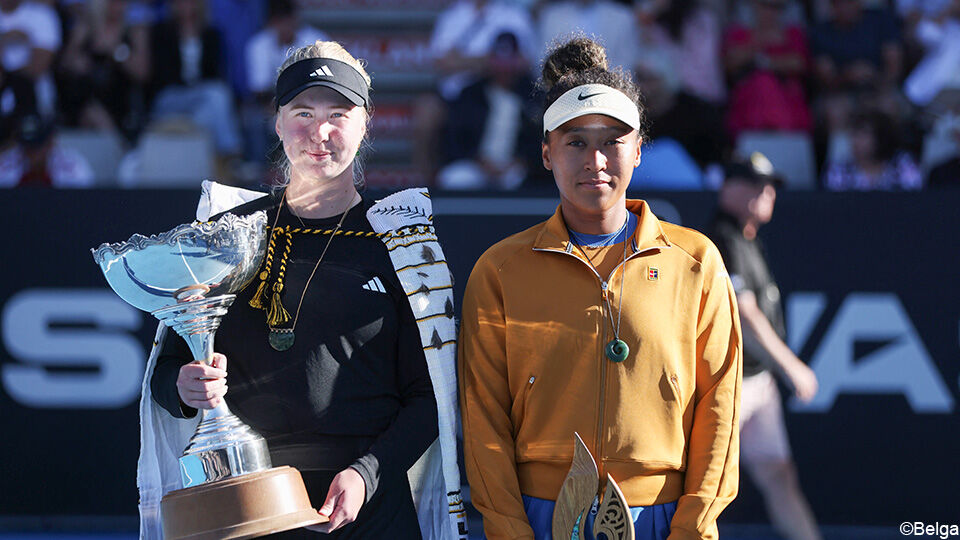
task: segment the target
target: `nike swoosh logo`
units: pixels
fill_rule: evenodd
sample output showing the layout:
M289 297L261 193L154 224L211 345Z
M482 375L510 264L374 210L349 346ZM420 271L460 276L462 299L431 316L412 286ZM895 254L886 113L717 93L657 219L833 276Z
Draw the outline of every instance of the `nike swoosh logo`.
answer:
M582 93L578 95L578 100L585 100L591 97L592 97L603 94L603 92L598 92L600 93L596 93L585 95L582 94Z

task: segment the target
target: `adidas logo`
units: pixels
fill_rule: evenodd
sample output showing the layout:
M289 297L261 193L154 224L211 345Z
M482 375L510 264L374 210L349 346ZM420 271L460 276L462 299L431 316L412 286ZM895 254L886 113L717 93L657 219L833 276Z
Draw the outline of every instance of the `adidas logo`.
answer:
M378 277L374 277L368 282L362 286L363 289L377 292L386 293L382 283Z
M333 73L332 72L327 65L324 65L311 73L311 76L318 77L332 77Z

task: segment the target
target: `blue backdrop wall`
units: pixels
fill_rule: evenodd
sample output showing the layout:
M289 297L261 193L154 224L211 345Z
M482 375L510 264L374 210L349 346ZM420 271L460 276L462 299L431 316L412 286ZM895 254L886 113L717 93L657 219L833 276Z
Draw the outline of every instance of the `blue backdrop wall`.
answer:
M820 522L830 524L893 525L905 521L955 521L960 471L955 465L960 445L956 399L960 398L960 282L957 277L960 193L836 194L786 192L778 200L774 221L761 231L785 299L791 346L816 370L822 391L807 407L786 399L787 420L802 482ZM2 229L7 233L0 278L0 518L23 523L47 520L52 516L133 516L136 512L135 466L139 446L137 408L144 358L157 323L151 316L126 305L108 289L88 250L104 241L122 241L134 233L157 233L192 219L196 193L180 191L24 191L0 191ZM557 206L554 192L523 196L434 194L437 228L456 279L458 299L474 261L492 242L543 220ZM643 194L662 218L701 229L713 213L714 195L709 193ZM747 481L721 521L754 522L765 520L759 498Z

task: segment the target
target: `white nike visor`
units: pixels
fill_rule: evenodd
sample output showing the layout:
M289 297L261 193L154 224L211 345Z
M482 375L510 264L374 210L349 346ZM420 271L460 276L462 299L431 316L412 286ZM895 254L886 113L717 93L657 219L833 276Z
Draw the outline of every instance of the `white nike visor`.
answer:
M547 108L543 116L544 128L544 135L572 119L589 114L602 114L616 119L626 124L636 131L640 126L640 113L634 101L621 91L605 85L597 84L586 84L571 89L563 94Z

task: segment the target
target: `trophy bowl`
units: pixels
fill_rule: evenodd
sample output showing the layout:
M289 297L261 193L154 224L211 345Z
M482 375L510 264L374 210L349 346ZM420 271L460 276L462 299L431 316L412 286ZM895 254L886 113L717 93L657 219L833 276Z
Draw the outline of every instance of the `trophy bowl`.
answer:
M261 211L242 217L227 213L217 221L184 224L162 234L149 236L135 235L125 242L102 245L91 252L110 286L124 301L155 316L185 339L195 360L208 363L212 360L215 330L239 291L253 279L265 255L267 215ZM216 408L201 410L201 421L179 460L182 489L170 492L160 501L165 538L192 539L249 538L327 521L312 508L299 472L290 467L272 467L267 446L263 438L231 413L224 400Z

